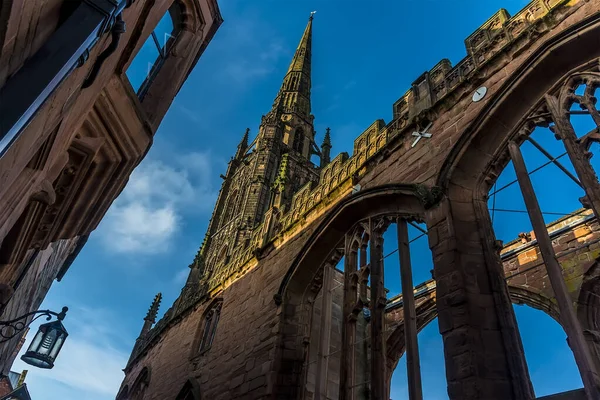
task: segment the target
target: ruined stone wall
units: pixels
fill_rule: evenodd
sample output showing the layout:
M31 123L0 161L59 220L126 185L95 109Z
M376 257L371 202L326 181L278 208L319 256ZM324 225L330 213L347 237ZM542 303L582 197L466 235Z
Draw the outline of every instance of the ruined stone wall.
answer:
M185 12L180 13L181 20L175 21L180 30L169 52L143 98L138 97L125 74L128 67L174 0L136 0L121 15L128 29L121 36L116 49L103 63L90 87L82 87L99 56L112 43L112 34L102 33L86 62L71 71L38 109L0 158L0 313L5 321L40 304L68 252L56 244L74 241L79 237L86 237L95 229L114 200L122 191L131 173L147 153L153 136L173 99L222 21L216 0L177 0ZM53 63L52 54L38 52L76 7L94 7L85 2L56 0L28 1L6 0L0 6L0 91L21 69L37 53L49 57L41 61ZM56 260L48 263L38 262L33 269L28 270L27 256L39 248L42 258L54 250ZM13 343L2 347L0 366L6 370L11 362Z
M354 185L360 184L360 192L390 184L435 184L452 150L470 139L472 124L494 110L496 98L508 84L516 80L532 54L545 48L545 43L593 15L598 25L599 0L547 2L533 1L514 21L520 32L517 36L505 32L512 19L502 24L502 36L494 29L482 29L484 39L472 38L469 57L475 66L473 70L461 76L457 83L447 84L446 93L431 101L431 108L420 111L403 122L401 116L423 106L417 105L398 111L390 125L378 121L359 138L365 141L361 148L357 142L357 154L364 154L364 161L342 155L321 173L333 176L313 189L307 186L296 195L290 212L281 219L281 228L267 246L260 246L269 228L261 225L253 234L250 246L221 273L208 296L192 311L169 316L151 332L152 339L134 356L126 371L125 385L131 384L144 367L152 368L152 377L146 400L172 399L189 376L199 380L203 398L220 399L270 398L268 394L277 392L279 398L295 398L304 387L304 381L296 386L295 376L302 373L303 366L293 361L305 357L305 348L299 348L290 336L311 335L303 331L306 321L283 323L289 315L302 319L311 308L300 299L284 298L282 304L272 301L289 269L318 225L337 204L347 200ZM504 336L507 311L499 307L502 291L492 282L490 254L497 254L491 235L480 237L485 221L485 203L473 201L469 187L458 171L452 185L464 184L469 197L460 198L453 193L425 215L429 233L429 244L433 251L440 304L440 331L444 336L446 364L460 366L448 370L449 394L452 399L499 398L514 398L515 378L509 374L519 347ZM191 338L198 327L208 298L223 297L223 309L213 346L207 353L197 359L189 360ZM590 60L582 58L567 58L561 68L544 71L546 81L537 81L537 89L519 102L514 101L505 115L522 117L544 92L573 67ZM422 139L413 149L412 131L425 127L430 120L432 139ZM488 87L488 95L481 103L472 103L471 94L480 85ZM335 243L322 243L314 246L315 259L325 257ZM295 274L295 285L309 287L315 277ZM489 162L497 148L481 148L481 162ZM424 204L435 203L431 190L419 194ZM455 70L445 68L444 82L454 82ZM478 336L478 329L485 324L486 336ZM499 38L494 46L490 35ZM477 336L480 340L476 343L469 335ZM545 7L546 12L539 14L540 7Z

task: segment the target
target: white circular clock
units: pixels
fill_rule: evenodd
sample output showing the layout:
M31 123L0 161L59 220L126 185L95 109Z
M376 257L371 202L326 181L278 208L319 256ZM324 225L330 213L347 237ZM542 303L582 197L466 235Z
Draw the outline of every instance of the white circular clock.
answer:
M478 102L482 100L485 96L487 94L487 90L489 90L485 87L479 87L474 93L472 98L473 102Z

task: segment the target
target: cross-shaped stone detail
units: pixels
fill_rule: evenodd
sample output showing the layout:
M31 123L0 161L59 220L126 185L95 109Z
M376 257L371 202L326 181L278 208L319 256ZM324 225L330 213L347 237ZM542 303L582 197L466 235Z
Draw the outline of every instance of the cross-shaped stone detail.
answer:
M415 136L416 138L412 144L411 147L415 147L418 142L419 142L421 138L431 138L432 134L427 131L431 128L431 127L433 123L430 122L421 132L417 131L412 133L412 136Z

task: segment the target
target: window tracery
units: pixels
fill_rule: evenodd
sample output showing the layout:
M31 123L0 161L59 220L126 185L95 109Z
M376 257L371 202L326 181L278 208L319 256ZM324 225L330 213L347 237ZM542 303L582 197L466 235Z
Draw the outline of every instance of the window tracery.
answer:
M214 340L220 316L222 304L222 299L216 299L205 313L200 327L199 338L195 347L194 355L200 355L208 351L211 347Z

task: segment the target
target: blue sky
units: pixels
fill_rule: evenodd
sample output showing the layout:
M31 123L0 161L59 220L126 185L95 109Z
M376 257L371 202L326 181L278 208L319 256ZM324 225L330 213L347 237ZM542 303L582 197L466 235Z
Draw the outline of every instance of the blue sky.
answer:
M65 323L70 335L52 371L37 370L17 361L13 370L30 369L27 380L33 398L100 400L113 399L123 377L122 372L151 300L160 291L164 297L161 315L174 301L187 277L188 267L203 238L226 165L247 126L256 134L260 119L270 108L312 9L318 11L314 22L312 103L319 144L327 127L331 127L333 154L352 149L353 140L378 117L390 121L393 102L403 95L415 78L445 57L456 63L465 56L464 39L502 6L514 14L527 3L522 0L455 1L437 0L372 0L367 3L356 0L220 0L220 5L225 21L174 102L159 129L153 147L65 277L53 286L43 306L54 310L66 305L71 308ZM520 306L517 311L533 381L539 395L581 386L562 328L546 315ZM426 399L446 399L442 344L435 322L419 334ZM425 237L412 243L415 284L430 278L431 260ZM494 220L498 235L507 241L528 228L522 214L511 221L505 215ZM407 399L403 359L393 377L392 400ZM548 211L568 212L577 207L572 197L543 203ZM399 279L390 271L385 281L391 291L399 291ZM520 207L510 192L516 185L503 192L510 209ZM391 256L385 270L397 272L397 256ZM540 174L535 186L545 188ZM540 162L535 154L527 166ZM393 236L386 241L395 249ZM131 78L139 83L139 75Z

